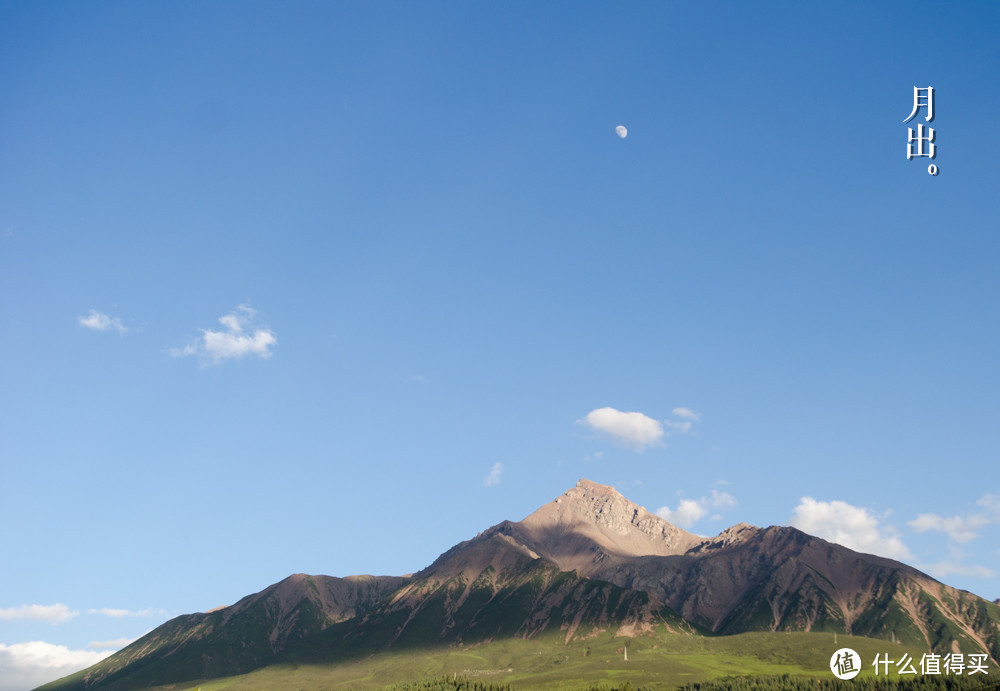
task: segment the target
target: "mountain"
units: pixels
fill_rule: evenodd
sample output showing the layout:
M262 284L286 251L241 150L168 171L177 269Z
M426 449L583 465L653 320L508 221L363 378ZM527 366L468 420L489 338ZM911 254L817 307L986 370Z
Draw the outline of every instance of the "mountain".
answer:
M41 688L138 688L168 681L215 677L241 673L265 664L293 643L314 635L332 625L361 615L408 582L406 577L353 576L344 578L295 574L230 606L174 618L98 664Z
M448 550L428 567L409 577L357 577L293 576L229 607L175 618L97 665L42 689L125 689L243 673L277 661L331 664L392 649L473 643L557 631L567 641L605 631L632 637L662 627L694 635L729 634L751 631L830 631L904 642L940 652L985 652L1000 661L1000 608L997 604L949 587L900 562L857 552L788 527L758 528L740 523L707 540L688 533L627 500L612 488L582 479L576 486L519 522L505 521Z
M573 569L580 575L648 593L654 603L663 603L687 621L718 635L753 631L833 631L918 644L934 650L951 652L956 644L963 650L986 650L994 660L1000 659L1000 612L995 603L944 585L918 570L891 559L860 553L789 527L758 528L741 523L705 540L675 527L625 499L612 488L581 479L577 486L519 523L503 523L492 529L507 535L564 569Z
M891 559L860 553L789 527L758 528L740 523L707 540L680 529L629 501L612 488L585 480L519 523L503 522L482 535L502 535L562 570L649 594L651 609L665 606L688 622L718 635L753 631L834 631L917 644L937 651L984 650L1000 660L1000 612L995 603L944 585L918 570ZM470 544L465 542L447 554Z

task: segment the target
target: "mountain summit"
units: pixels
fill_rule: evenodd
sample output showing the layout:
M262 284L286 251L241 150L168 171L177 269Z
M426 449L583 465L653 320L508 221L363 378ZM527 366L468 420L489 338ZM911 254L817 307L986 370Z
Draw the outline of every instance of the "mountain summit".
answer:
M550 559L564 570L580 570L585 573L596 563L608 558L628 558L646 556L668 556L682 554L699 542L700 538L677 527L628 500L611 487L581 479L576 486L516 524L520 537L538 553Z
M612 488L585 480L519 522L505 521L448 550L424 570L407 577L332 577L296 575L224 609L175 618L93 667L42 688L55 690L127 689L239 674L277 662L332 664L374 655L392 648L468 644L511 637L530 638L544 631L558 631L567 641L602 631L633 637L660 627L690 635L722 635L753 631L828 631L909 643L938 652L985 652L1000 661L1000 608L997 604L949 587L900 562L854 551L788 527L757 528L741 522L708 539L690 534L629 501Z

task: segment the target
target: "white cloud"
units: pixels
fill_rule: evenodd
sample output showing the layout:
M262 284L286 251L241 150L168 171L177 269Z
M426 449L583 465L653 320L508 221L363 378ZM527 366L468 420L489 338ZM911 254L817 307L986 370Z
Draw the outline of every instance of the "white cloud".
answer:
M708 513L708 509L697 500L685 499L680 501L679 507L673 511L666 506L660 508L656 511L656 515L679 527L686 528L690 527Z
M920 568L936 578L940 580L945 578L950 575L955 574L983 578L994 578L997 574L993 570L979 565L966 565L953 561L946 560L932 564L921 564Z
M152 608L136 611L132 611L125 609L104 608L100 609L92 609L88 610L88 614L99 614L114 618L151 616L154 612Z
M0 691L24 691L55 680L93 665L112 654L112 650L95 651L81 650L72 650L66 647L38 641L8 645L0 644Z
M70 610L67 606L58 603L54 605L24 605L14 608L0 609L0 620L10 621L22 619L46 621L51 624L58 624L63 623L77 616L80 612Z
M735 498L725 492L722 492L712 489L711 505L714 508L728 508L736 506L737 502Z
M277 342L274 332L266 328L256 328L252 323L257 311L245 305L240 305L231 313L219 318L219 322L225 327L225 331L214 331L210 329L202 329L202 337L193 343L181 349L172 349L172 354L177 357L198 355L204 364L217 364L226 359L239 359L247 355L253 355L265 359L272 355L272 348Z
M919 514L916 519L909 521L908 525L918 532L925 532L929 531L947 534L951 539L961 543L969 541L979 536L976 530L989 523L982 516L960 516L944 517L931 513Z
M986 494L975 503L980 506L984 507L989 512L1000 522L1000 495L996 494Z
M659 444L664 434L663 426L655 420L639 412L623 412L610 407L605 407L592 411L579 421L600 432L606 433L625 445L640 450L652 445Z
M116 330L120 334L125 334L129 329L123 325L120 319L91 309L87 316L81 316L77 318L79 324L90 329L100 331Z
M485 486L489 487L500 483L501 479L501 475L504 469L504 463L497 462L493 466L490 473L485 480Z
M984 510L962 516L943 517L937 514L929 513L920 514L916 519L909 521L908 525L918 532L925 532L929 531L947 534L951 540L960 543L964 543L979 537L978 530L988 525L1000 523L1000 496L988 493L975 503Z
M671 432L682 434L690 432L694 423L700 421L700 414L684 407L677 407L672 410L672 414L676 419L667 419L662 422Z
M87 644L86 648L90 650L99 650L103 651L112 650L119 650L134 642L137 638L121 638L107 641L94 641Z
M690 432L693 424L689 421L681 421L665 420L663 424L673 433L684 434Z
M697 500L687 499L681 500L677 509L671 510L667 505L656 510L656 515L679 527L688 528L709 514L710 509L730 508L737 504L736 499L728 493L712 490L710 497L703 497ZM714 514L711 519L721 518L720 514Z
M902 542L893 529L880 527L878 518L870 514L867 509L854 506L842 501L821 502L809 497L803 497L794 511L791 525L803 531L857 551L897 559L907 559L911 557L909 550Z

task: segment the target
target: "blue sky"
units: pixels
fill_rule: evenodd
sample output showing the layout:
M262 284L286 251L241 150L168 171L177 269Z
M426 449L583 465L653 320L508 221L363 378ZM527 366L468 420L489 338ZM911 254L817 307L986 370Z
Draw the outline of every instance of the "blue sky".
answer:
M0 589L0 666L9 691L60 676L177 615L235 602L294 572L401 574L421 569L449 547L504 519L519 520L586 476L697 533L710 536L736 522L789 525L915 565L953 586L1000 598L1000 432L998 176L991 137L1000 108L1000 7L983 3L518 3L6 2L0 6L0 442L3 483ZM934 86L938 176L905 154L914 86Z

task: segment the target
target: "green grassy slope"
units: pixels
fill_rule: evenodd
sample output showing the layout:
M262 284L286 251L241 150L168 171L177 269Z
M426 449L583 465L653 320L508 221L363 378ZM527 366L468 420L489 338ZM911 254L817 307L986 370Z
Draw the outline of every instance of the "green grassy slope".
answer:
M689 684L737 676L786 675L803 680L833 680L828 664L831 654L840 647L851 647L860 654L866 668L855 681L878 680L869 662L878 654L888 654L895 661L905 652L918 661L926 649L859 637L837 636L827 633L750 633L731 636L709 637L666 632L661 628L652 634L635 638L615 637L609 632L567 642L558 632L545 633L533 639L509 639L474 645L389 651L363 659L331 664L284 663L271 665L248 674L210 681L155 687L160 690L247 691L306 689L376 689L426 679L454 677L495 684L509 684L514 689L586 689L604 684L610 687L631 684L633 688L674 689ZM1000 680L1000 669L992 665L985 681ZM890 677L897 677L894 666L890 666ZM629 661L623 660L626 645Z

